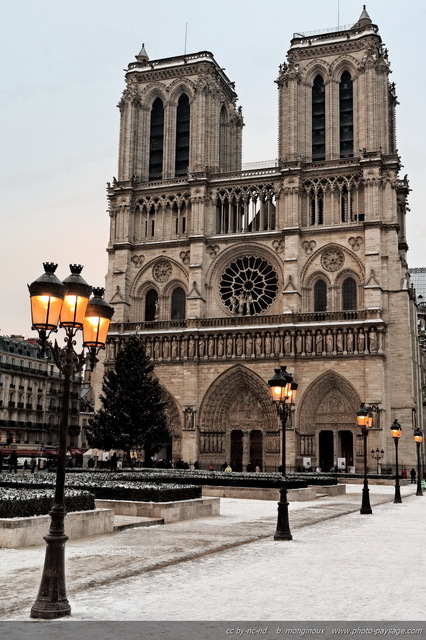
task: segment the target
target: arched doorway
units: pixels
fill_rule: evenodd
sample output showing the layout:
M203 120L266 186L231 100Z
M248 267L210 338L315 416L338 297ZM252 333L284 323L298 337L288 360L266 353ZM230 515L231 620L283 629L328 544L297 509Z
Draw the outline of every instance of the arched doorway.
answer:
M319 465L322 471L329 471L334 463L334 450L333 435L333 431L329 430L324 430L319 433Z
M249 460L254 470L257 465L262 471L263 467L263 436L262 431L258 430L253 430L250 434L250 451Z
M308 386L301 403L298 423L299 445L297 464L302 464L304 451L309 446L309 455L312 460L312 467L319 466L327 472L331 469L340 457L346 458L346 466L353 466L354 462L353 440L354 434L358 431L356 423L356 415L360 402L360 397L353 385L345 378L331 370L321 375Z
M203 467L207 467L211 464L216 468L220 468L224 461L233 462L239 470L245 470L250 462L265 468L276 468L279 464L279 450L280 434L277 422L277 415L270 400L268 387L265 381L247 367L240 365L233 365L212 382L205 395L199 411L199 460Z
M354 456L353 437L353 433L349 431L339 431L340 448L340 458L345 458L345 464L346 468L354 466Z
M234 471L243 471L243 431L239 430L233 430L231 433L231 444L230 461Z

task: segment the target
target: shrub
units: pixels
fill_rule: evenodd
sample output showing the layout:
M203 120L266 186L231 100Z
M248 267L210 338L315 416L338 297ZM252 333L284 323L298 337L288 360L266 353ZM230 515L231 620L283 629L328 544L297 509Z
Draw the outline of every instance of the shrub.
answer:
M46 488L27 490L24 493L21 488L0 488L0 518L8 518L29 517L48 514L52 507L54 498L54 490ZM65 493L65 507L67 512L87 510L95 509L94 497L92 493L85 491L80 491L69 489Z

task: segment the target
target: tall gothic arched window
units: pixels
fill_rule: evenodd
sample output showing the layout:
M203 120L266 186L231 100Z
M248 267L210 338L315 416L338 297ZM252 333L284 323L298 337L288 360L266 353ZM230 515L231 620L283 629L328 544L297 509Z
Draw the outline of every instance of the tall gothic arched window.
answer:
M353 137L353 83L349 72L345 71L342 75L339 87L339 105L340 127L340 157L352 157L353 155L354 142Z
M354 278L349 277L344 280L342 287L342 310L357 310L357 287Z
M314 312L322 312L327 310L327 286L325 281L320 279L315 283L314 288Z
M186 302L186 298L185 291L181 287L177 287L177 288L173 290L171 300L171 320L178 320L185 319L186 309L185 310Z
M145 299L145 321L153 321L158 319L158 292L154 289L150 289L147 293Z
M320 161L325 159L325 91L324 80L319 74L314 80L312 91L312 161Z
M175 175L178 176L187 175L189 163L189 150L190 128L190 108L189 99L186 94L182 94L178 101L176 121L176 143L175 166Z
M149 180L162 180L163 153L164 131L164 112L163 103L160 98L157 98L153 103L151 113L150 136L149 176Z

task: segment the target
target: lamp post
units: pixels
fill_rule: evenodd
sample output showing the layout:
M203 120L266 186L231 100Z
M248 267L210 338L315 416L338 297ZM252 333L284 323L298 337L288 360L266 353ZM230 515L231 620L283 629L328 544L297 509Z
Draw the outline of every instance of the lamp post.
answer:
M364 460L364 476L362 498L362 503L360 511L361 514L372 514L372 509L370 504L368 483L367 470L367 443L368 431L372 424L372 409L365 406L365 403L361 403L360 407L356 414L358 426L361 427L362 436L364 440L364 448L363 452Z
M58 438L58 453L54 503L50 512L51 521L49 532L44 538L46 542L45 562L40 586L37 598L31 610L31 618L53 619L70 615L71 609L67 599L65 581L65 544L68 539L64 531L65 506L64 496L67 438L71 377L82 370L86 359L84 353L77 354L74 349L76 333L83 329L83 346L87 347L92 369L96 362L96 356L100 349L104 348L111 318L115 310L102 299L104 289L93 289L94 297L89 301L92 289L80 275L82 269L82 265L70 265L71 275L62 282L54 275L57 265L52 263L44 263L45 273L29 286L32 316L32 328L38 331L42 355L49 349L56 365L63 375L62 410ZM58 325L65 329L65 347L60 348L56 341L53 346L48 340L50 333L57 331Z
M417 451L417 487L416 496L422 496L423 494L421 480L421 468L420 447L423 440L423 434L421 430L417 427L414 432L414 439L416 443Z
M278 504L278 514L276 531L274 536L274 540L292 540L289 523L286 479L286 423L291 411L294 406L296 393L298 386L294 381L292 376L286 370L286 366L282 366L278 369L275 369L275 374L268 382L273 403L276 407L277 413L281 420L282 430L282 447L281 470L283 479L280 491L280 500Z
M377 474L379 474L379 461L384 457L384 453L385 453L383 449L379 450L377 447L376 450L372 449L371 452L373 459L375 459L377 463Z
M398 447L399 439L401 435L401 426L397 420L395 418L390 428L392 436L394 440L395 446L396 472L395 481L395 492L394 503L401 503L402 501L400 491L399 477L398 468Z

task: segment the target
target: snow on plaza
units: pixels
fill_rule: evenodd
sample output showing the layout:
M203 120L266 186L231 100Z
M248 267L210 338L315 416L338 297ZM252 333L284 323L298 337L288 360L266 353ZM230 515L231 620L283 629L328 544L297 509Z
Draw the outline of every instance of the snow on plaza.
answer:
M66 552L67 589L72 613L67 622L97 620L195 621L246 620L424 621L425 598L424 594L425 564L423 544L426 521L426 497L415 496L416 485L401 486L402 504L393 504L394 486L369 485L373 515L360 515L362 485L347 485L346 496L324 497L308 502L291 502L289 509L293 541L274 541L276 502L221 498L221 516L153 527L132 529L107 536L68 541ZM22 549L1 549L0 554L3 582L8 584L10 593L0 596L0 620L29 620L29 610L36 596L44 557L44 546ZM154 557L149 569L137 571L138 558L143 562L151 553ZM192 549L197 550L192 558L184 554Z

